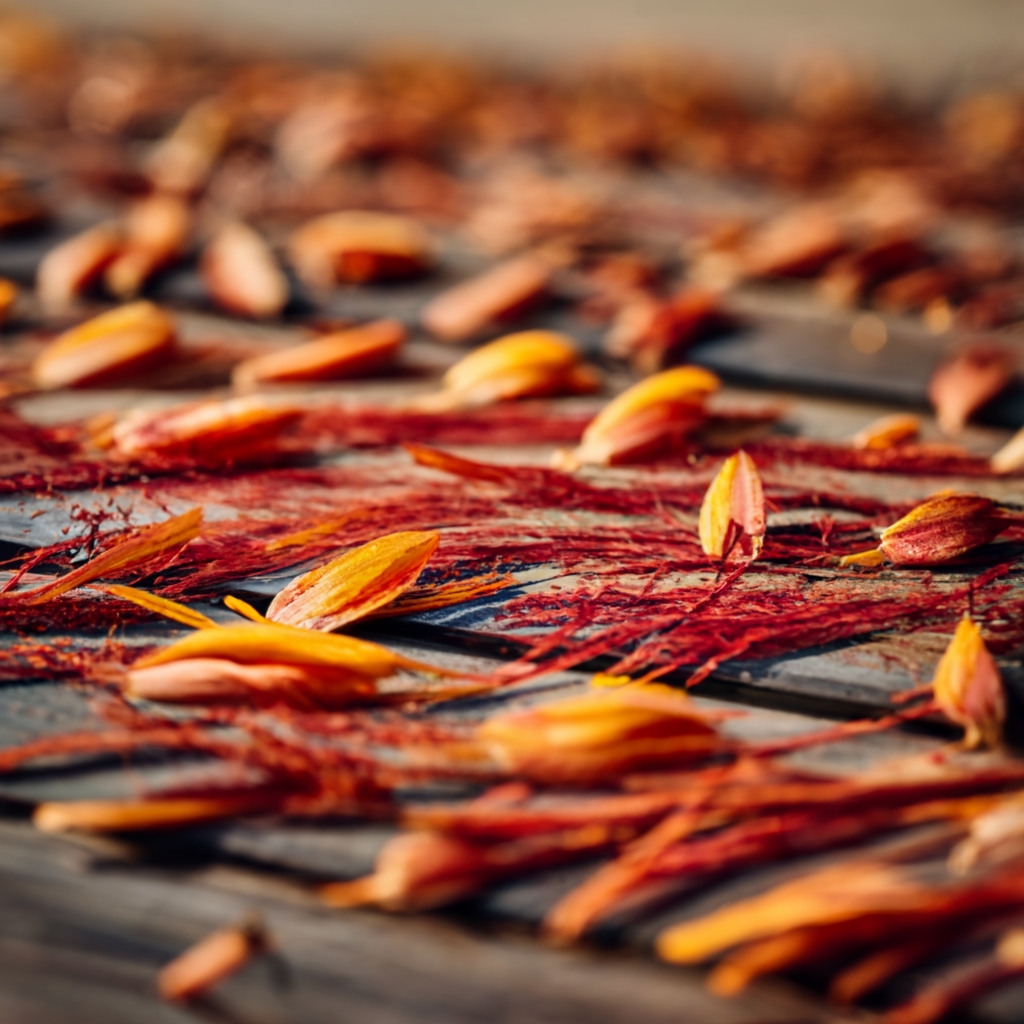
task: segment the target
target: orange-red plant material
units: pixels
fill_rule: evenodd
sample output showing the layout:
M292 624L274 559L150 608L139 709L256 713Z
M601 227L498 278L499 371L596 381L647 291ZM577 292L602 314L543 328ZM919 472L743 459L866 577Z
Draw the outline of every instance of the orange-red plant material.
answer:
M187 1001L202 995L221 981L242 968L255 956L268 950L271 945L269 933L258 918L254 917L210 934L178 956L161 970L157 980L157 988L162 998L174 1001Z

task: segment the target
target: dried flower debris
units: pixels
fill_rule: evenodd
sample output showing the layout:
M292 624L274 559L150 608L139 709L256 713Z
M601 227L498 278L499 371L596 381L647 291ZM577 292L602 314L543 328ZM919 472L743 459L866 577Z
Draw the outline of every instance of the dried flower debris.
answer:
M916 318L927 332L997 329L1024 317L1022 261L997 231L954 242L940 228L963 207L1003 216L1024 209L1019 161L1024 105L1007 91L965 98L938 119L885 117L872 89L837 67L797 76L782 113L752 106L730 83L667 67L514 78L426 57L398 67L372 57L334 78L298 66L286 74L242 57L191 78L174 51L149 53L167 86L101 86L71 42L8 17L0 25L22 100L64 111L39 139L27 127L22 144L52 178L107 198L110 210L49 247L30 281L0 281L0 320L37 331L0 369L0 493L20 503L94 492L70 510L75 532L15 553L0 584L5 680L45 677L84 688L105 725L0 750L3 774L46 759L165 750L235 768L229 785L160 785L123 800L48 801L34 808L40 830L135 833L259 815L386 820L399 827L368 875L316 887L324 904L414 911L447 905L553 867L590 865L590 875L548 909L541 929L551 941L572 942L745 873L831 855L835 861L660 930L654 949L668 963L708 963L710 988L728 996L765 974L798 973L840 1002L883 1006L890 1022L932 1022L1022 974L1023 764L1013 755L1015 703L1008 663L1022 653L1020 437L989 457L929 441L922 417L900 412L871 422L844 444L771 433L771 415L733 407L691 346L745 326L738 291L804 279L807 300L861 313L849 340L866 357L887 345L889 316ZM842 722L772 743L736 739L728 718L685 692L737 663L882 636L945 638L931 677L876 718ZM739 173L792 190L772 213L703 214L639 202L578 172L594 165L620 185L639 164ZM241 320L287 323L285 342L226 351L213 394L173 397L194 356L160 279L195 267L203 301ZM941 431L955 436L1014 380L1014 346L982 336L937 357L928 392ZM247 921L219 930L163 969L158 988L167 1000L193 1000L271 945L263 927ZM851 776L803 770L788 756L914 722L945 731L948 746ZM389 645L373 624L412 617L499 640L506 660L484 672L457 671ZM141 384L167 391L160 401L44 428L18 415L20 397ZM6 169L0 179L0 235L43 228L51 212L24 177ZM310 398L311 387L373 375L397 387L429 375L391 402ZM424 287L403 314L336 315L334 300ZM588 690L539 696L530 687L566 668L600 669ZM970 942L982 955L952 974L898 990L891 981L957 957ZM457 783L476 795L446 802L409 799L409 786ZM62 135L75 139L82 165L64 168L46 147ZM133 643L123 625L173 622L164 640ZM446 344L426 370L415 361L425 335ZM649 227L673 230L672 250L644 242ZM568 325L589 324L604 340L585 348ZM88 646L65 637L69 631L110 634ZM476 261L452 280L453 252ZM484 342L455 360L450 345Z

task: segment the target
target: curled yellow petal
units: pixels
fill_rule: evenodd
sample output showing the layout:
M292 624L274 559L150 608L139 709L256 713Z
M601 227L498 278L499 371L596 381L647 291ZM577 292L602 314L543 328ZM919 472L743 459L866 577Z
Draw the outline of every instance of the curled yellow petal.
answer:
M54 581L33 589L6 595L2 599L10 601L25 601L31 604L43 603L110 573L135 565L141 565L153 558L180 547L195 538L201 530L203 515L202 508L196 508L157 525L131 529L118 538L104 551L73 571Z
M965 728L965 744L971 748L982 746L995 747L1000 745L1006 713L1006 702L1001 676L977 626L966 614L959 623L952 639L936 669L933 685L935 699L942 711L950 718Z
M444 388L440 393L425 396L415 403L418 407L433 411L444 409L480 406L511 399L594 391L599 385L599 378L592 368L583 363L573 341L567 335L545 330L531 330L507 335L476 349L450 368L443 379Z
M704 553L715 558L725 558L740 537L748 539L753 559L759 555L766 527L763 490L759 475L752 459L741 450L725 461L706 491L701 507L699 521L699 536Z
M225 606L246 618L252 621L264 623L270 621L248 603L232 595L228 595L224 599Z
M581 464L612 464L650 457L670 446L703 422L707 397L720 388L720 382L713 373L696 366L682 366L648 377L616 397L594 418L583 433L580 446L564 460L566 468Z
M440 537L436 531L405 531L378 538L342 555L325 565L306 573L290 583L275 597L268 610L267 618L274 622L328 631L365 616L393 600L413 585L438 545Z
M443 608L477 599L517 585L519 581L510 574L499 575L493 573L429 587L413 588L371 613L370 618L390 617L413 614Z

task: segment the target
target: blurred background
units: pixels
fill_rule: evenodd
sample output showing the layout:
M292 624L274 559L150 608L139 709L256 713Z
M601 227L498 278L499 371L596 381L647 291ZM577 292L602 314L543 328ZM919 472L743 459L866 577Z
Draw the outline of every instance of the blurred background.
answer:
M536 0L430 0L378 0L372 3L335 3L328 0L222 0L214 4L196 0L35 0L31 10L49 13L72 24L91 27L203 29L230 41L329 51L383 39L403 39L485 50L522 59L591 53L612 48L652 44L710 51L756 72L813 48L824 47L870 62L905 89L930 90L947 87L951 80L1024 82L1024 4L1019 0L790 0Z

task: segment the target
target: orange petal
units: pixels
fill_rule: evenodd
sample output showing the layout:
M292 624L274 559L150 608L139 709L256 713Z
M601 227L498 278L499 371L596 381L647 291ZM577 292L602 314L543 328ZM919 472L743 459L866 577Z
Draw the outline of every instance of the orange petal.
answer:
M920 432L920 419L914 415L899 413L881 417L868 424L855 434L851 443L854 448L864 450L879 450L888 449L917 438Z
M175 346L175 327L171 318L152 303L141 300L100 315L62 334L43 350L33 363L32 374L37 387L48 389L77 386L90 386L128 377L142 369L151 367L170 356Z
M225 103L219 98L207 97L193 104L170 133L153 147L146 161L147 171L156 191L186 194L195 192L203 186L228 140L234 118Z
M426 397L417 403L421 408L440 409L483 406L494 402L525 397L593 391L600 383L595 371L583 365L572 339L563 334L542 330L532 330L507 335L475 350L449 369L444 378L444 389L440 394Z
M191 208L178 197L157 193L135 203L128 213L123 251L107 266L103 281L111 293L124 300L132 298L140 292L148 279L158 270L180 257L187 243L192 221Z
M457 285L433 299L422 311L422 324L431 334L445 341L459 341L473 337L498 321L509 319L536 301L544 294L553 268L548 261L532 255L526 255L501 263L478 276Z
M676 763L706 756L721 745L720 737L707 717L694 709L684 694L665 686L649 685L610 688L522 711L514 711L491 718L477 729L477 735L501 766L518 774L547 781L578 782L616 775L626 769Z
M508 574L499 576L494 573L430 587L414 588L373 612L368 618L388 617L411 614L448 607L480 598L518 584L518 579Z
M127 675L124 689L128 695L158 702L258 706L284 704L302 709L338 708L364 702L378 696L374 678L333 666L310 666L287 664L240 664L229 659L196 657L143 668L132 668Z
M439 543L439 533L431 531L410 531L386 535L350 551L329 563L294 580L274 598L266 616L274 622L328 631L365 616L391 601L413 585Z
M427 232L414 220L396 215L365 211L350 210L321 216L304 224L293 233L288 243L289 256L300 278L315 289L328 288L338 281L357 283L380 279L408 277L422 272L431 264L433 247Z
M998 747L1002 740L1002 729L1006 714L1005 694L1000 673L984 642L979 629L966 614L960 621L952 639L936 669L933 685L936 702L947 716L965 728L965 744L971 748L981 746Z
M674 963L697 963L743 943L787 932L800 927L855 919L874 910L892 912L915 909L934 898L929 892L915 885L899 869L864 863L827 869L780 886L763 895L735 903L701 918L668 928L657 937L656 948L660 957Z
M33 822L40 830L48 832L82 831L91 832L113 832L171 828L189 824L263 812L276 807L281 798L267 794L254 793L219 797L191 798L156 798L148 800L126 800L55 802L39 804L33 815Z
M236 925L215 931L177 957L162 969L156 981L161 998L176 1001L188 1000L201 995L222 980L239 970L257 954L268 948L269 939L259 919L255 918Z
M113 427L111 435L114 446L121 455L133 458L152 453L191 457L208 463L250 457L258 452L303 415L303 410L295 405L273 403L258 395L219 401L208 401L157 411L137 410L128 414Z
M157 525L133 529L116 539L111 546L88 562L59 579L28 591L17 592L4 596L7 601L26 601L31 604L39 604L53 599L68 591L112 572L144 563L156 556L180 547L197 537L202 527L203 513L201 508L196 508Z
M234 369L233 382L237 388L249 388L261 382L294 382L339 379L357 376L391 363L404 343L407 335L404 326L395 320L379 320L371 323L333 333L304 344L244 361Z

